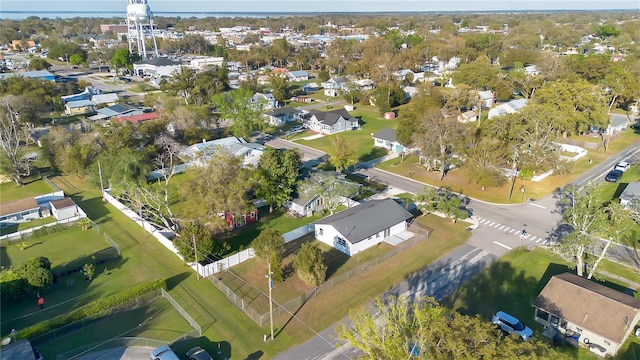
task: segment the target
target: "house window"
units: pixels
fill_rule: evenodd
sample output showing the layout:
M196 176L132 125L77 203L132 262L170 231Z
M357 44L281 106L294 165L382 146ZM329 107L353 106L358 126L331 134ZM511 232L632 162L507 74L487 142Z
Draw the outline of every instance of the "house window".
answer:
M380 237L380 233L376 233L376 238L379 238Z
M603 340L605 345L610 346L611 344L609 341L605 340Z
M250 214L250 218L253 219L255 218L255 212L251 212Z
M341 238L338 238L337 241L337 245L344 247L348 246L347 245L345 240Z
M540 309L536 309L536 317L537 317L543 320L548 321L549 315L549 313Z
M321 227L318 231L319 236L322 236L323 234L323 230Z

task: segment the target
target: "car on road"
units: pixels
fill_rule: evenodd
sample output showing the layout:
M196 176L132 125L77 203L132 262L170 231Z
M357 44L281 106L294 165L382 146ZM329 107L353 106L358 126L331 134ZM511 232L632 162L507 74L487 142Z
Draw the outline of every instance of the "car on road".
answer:
M623 172L627 171L630 167L631 164L627 162L623 161L622 161L620 162L619 162L615 165L614 170L619 170Z
M605 177L605 181L613 183L617 183L619 181L623 174L623 171L621 170L611 170Z
M510 334L514 333L520 336L524 340L530 339L533 335L533 330L522 323L522 322L513 316L503 311L498 311L492 318L492 323L498 327L506 333Z
M200 347L195 347L186 352L187 360L212 360L212 358L205 350Z

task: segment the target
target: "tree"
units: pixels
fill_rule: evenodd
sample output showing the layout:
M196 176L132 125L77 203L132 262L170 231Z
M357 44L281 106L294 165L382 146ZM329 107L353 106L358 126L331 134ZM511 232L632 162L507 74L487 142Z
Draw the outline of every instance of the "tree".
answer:
M339 135L335 135L330 139L331 147L328 152L330 159L331 164L335 166L337 171L340 172L352 165L356 164L358 159L356 151L352 143L348 142L343 136Z
M111 67L115 69L118 74L126 69L132 70L134 62L139 60L139 55L134 53L130 53L128 49L124 48L121 48L116 50L114 54L109 63Z
M340 206L344 204L345 199L349 199L358 194L360 185L331 175L323 175L320 173L311 173L309 177L301 182L298 187L300 194L310 198L317 196L322 199L322 206L332 214Z
M497 77L499 70L491 65L490 60L486 57L480 57L471 63L460 65L453 75L454 84L464 83L474 89L483 90L491 88Z
M489 138L482 138L471 143L465 150L465 162L462 169L467 173L471 181L483 187L497 187L505 183L505 178L502 170L507 165L505 148L499 141Z
M512 359L527 358L543 360L568 359L563 353L556 352L544 342L535 340L522 341L514 336L505 336L487 321L478 316L463 315L439 304L432 298L417 298L411 304L407 298L388 297L384 299L376 298L374 311L363 309L351 314L352 325L341 324L337 330L338 336L363 353L363 359L379 360L404 359L427 359L434 360L457 359L490 359L495 358Z
M441 111L436 109L427 111L418 122L416 134L415 132L413 136L413 143L420 148L421 155L425 160L425 166L429 169L433 168L440 170L442 174L443 179L446 174L451 156L457 149L462 148L463 142L466 138L467 131L463 124L452 118L445 118Z
M22 265L20 270L24 275L24 277L29 285L37 290L46 288L52 284L53 280L53 275L51 272L51 264L48 258L44 257L38 257L30 259Z
M269 77L269 85L271 89L273 97L279 102L283 103L287 101L291 98L290 93L288 87L288 80L286 77L275 74L271 74Z
M436 211L440 212L451 218L453 222L468 217L467 212L462 207L462 202L456 193L454 193L443 188L436 188L428 186L425 186L422 192L415 195L413 199L419 210L425 214Z
M205 257L213 253L215 246L215 242L209 229L201 223L196 221L191 221L184 227L179 236L173 239L173 244L186 262L194 262L196 259L196 249L197 251L197 259L201 261L205 260Z
M301 165L301 156L299 152L294 150L284 150L272 148L268 148L262 155L255 173L257 185L257 195L261 198L265 199L269 205L269 212L272 212L274 207L278 208L282 206L290 199L295 187L299 173L299 168Z
M95 272L95 266L92 264L86 263L88 264L84 264L81 270L81 273L86 277L87 281L91 281Z
M253 101L253 94L247 89L239 88L241 89L232 90L226 94L217 94L212 98L212 103L223 119L231 120L230 132L237 137L249 138L254 131L262 129L265 125L265 120L261 114L265 106L264 102L257 102Z
M185 105L189 105L189 100L196 87L196 82L197 76L195 70L187 67L182 67L179 71L175 71L172 77L168 81L164 82L161 87L165 90L170 91L180 97L184 99Z
M30 69L28 70L49 70L52 66L52 64L51 64L44 59L42 58L37 57L30 60L28 68Z
M0 98L0 149L5 160L5 170L18 185L22 185L22 178L30 175L32 166L33 159L25 154L25 146L30 125L23 122L21 110L25 108L24 97L10 95Z
M601 25L596 28L596 32L600 38L604 40L609 37L614 36L612 37L617 37L620 33L621 32L612 25Z
M69 63L70 63L75 66L79 65L84 62L84 58L83 58L82 54L74 54L69 57Z
M324 263L324 258L321 250L317 245L310 243L303 243L300 250L296 256L293 263L299 277L306 283L310 285L317 286L321 284L325 280L327 267Z
M597 259L593 264L586 279L591 279L595 273L602 259L605 258L608 250L613 243L619 243L621 237L628 233L629 229L626 220L630 218L631 212L627 208L616 201L612 201L603 207L604 215L604 222L598 234L605 243L605 245Z
M271 279L277 283L283 281L283 274L281 265L282 259L282 252L284 248L284 239L279 231L271 229L265 229L252 241L251 245L255 252L256 256L267 260L268 266L267 271L271 270Z
M582 189L579 189L573 185L568 186L562 195L561 204L565 206L563 213L563 223L570 226L572 230L569 235L563 238L559 245L558 249L565 259L572 262L576 267L578 276L583 276L586 265L586 251L596 245L597 241L596 235L599 231L602 225L601 218L603 213L599 194L600 190L595 183L591 182Z
M188 168L187 173L187 179L179 191L182 198L189 206L183 210L182 216L195 221L199 220L214 232L226 230L228 226L220 214L227 212L234 214L243 214L250 210L249 193L253 187L250 170L243 168L241 159L230 154L223 149L218 149L209 157L203 155L199 161L201 165Z

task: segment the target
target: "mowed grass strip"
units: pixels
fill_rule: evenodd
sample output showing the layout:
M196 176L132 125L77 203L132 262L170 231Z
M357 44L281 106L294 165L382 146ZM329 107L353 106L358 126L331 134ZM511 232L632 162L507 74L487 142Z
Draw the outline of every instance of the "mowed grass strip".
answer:
M4 227L0 229L0 235L4 235L32 228L51 223L58 221L52 216L47 217L38 219L31 220L27 222L18 223L13 225Z
M422 225L434 229L429 238L418 242L388 259L362 272L330 289L323 291L301 306L295 313L295 319L290 316L284 316L275 320L275 326L279 329L284 327L284 332L290 334L299 343L311 336L315 336L315 332L323 330L334 323L341 320L353 310L379 296L417 271L432 263L441 256L461 245L468 239L469 233L464 229L469 225L462 222L456 223L430 215L419 217L416 221Z
M67 352L82 348L89 344L95 344L93 351L104 350L105 346L99 347L101 343L120 337L136 337L154 339L169 342L188 332L194 330L175 309L170 305L169 301L162 297L158 297L148 304L139 307L135 309L118 313L108 317L88 322L85 327L78 328L76 332L62 336L55 340L37 345L44 358L54 359L56 355ZM115 347L114 342L109 342L106 347ZM78 355L74 351L71 355Z

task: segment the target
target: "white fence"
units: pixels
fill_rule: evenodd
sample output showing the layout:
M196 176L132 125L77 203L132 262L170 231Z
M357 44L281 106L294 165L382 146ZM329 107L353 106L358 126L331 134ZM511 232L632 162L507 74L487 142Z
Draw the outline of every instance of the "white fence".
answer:
M12 240L21 238L24 235L30 235L34 231L42 228L49 227L59 224L65 224L74 222L86 217L86 215L78 206L79 215L70 218L59 220L55 222L35 227L4 235L0 236L0 240Z
M183 257L179 255L178 251L173 245L172 241L163 235L155 226L141 218L136 212L127 207L105 191L104 198L106 201L143 228L146 231L154 237L163 245L177 256L184 261ZM188 263L188 265L202 277L206 277L241 263L256 256L253 248L249 248L228 257L206 265L202 265L198 263ZM285 243L299 238L314 231L314 225L308 224L284 234Z

